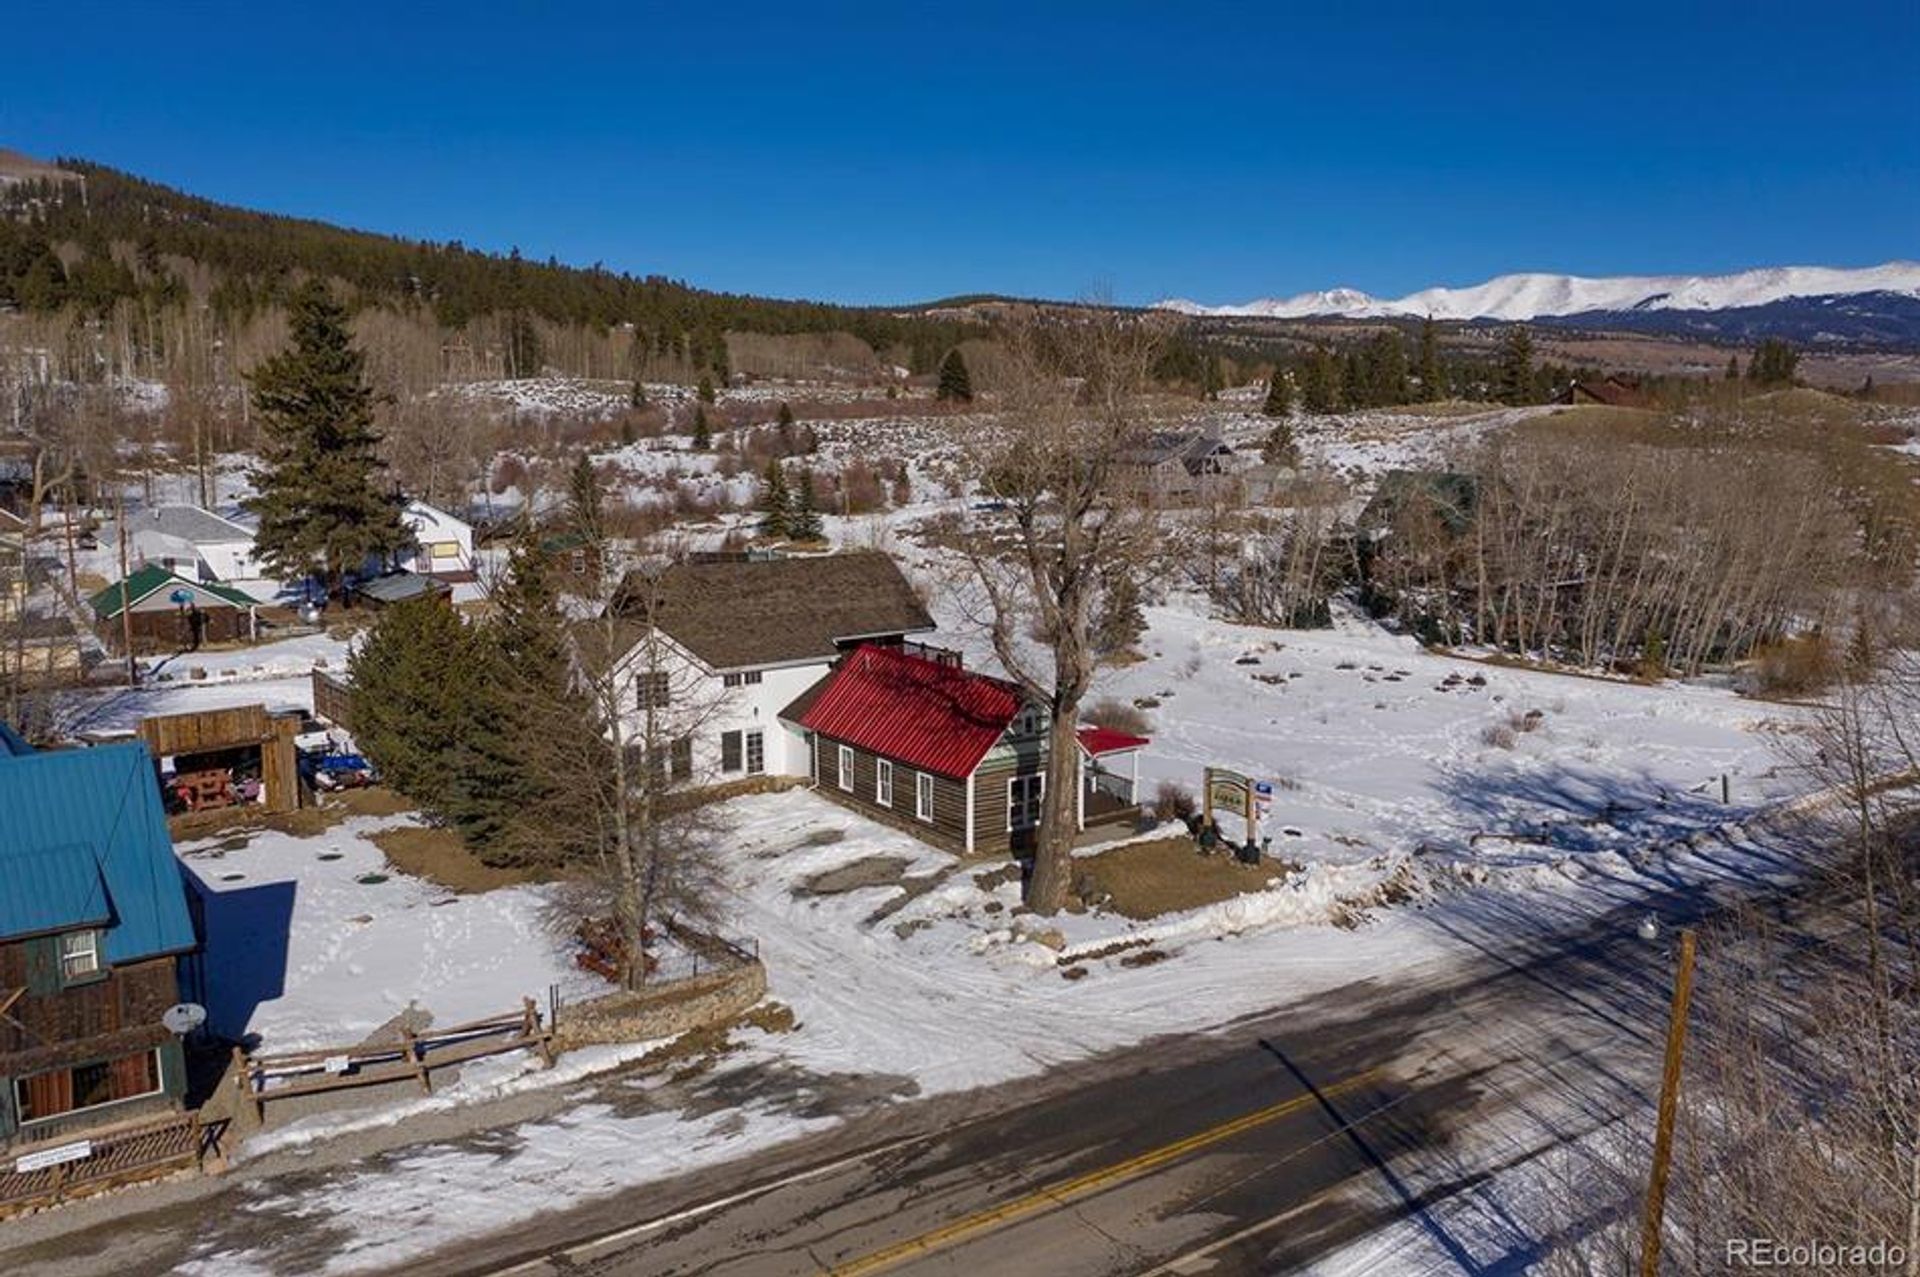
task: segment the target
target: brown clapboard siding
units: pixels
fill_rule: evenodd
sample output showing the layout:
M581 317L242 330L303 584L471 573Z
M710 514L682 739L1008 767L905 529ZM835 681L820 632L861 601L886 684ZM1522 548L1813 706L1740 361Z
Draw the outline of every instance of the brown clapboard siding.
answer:
M855 786L851 793L839 787L838 754L843 742L815 733L813 739L815 774L820 791L861 809L889 816L904 827L926 829L958 845L965 841L965 783L935 774L933 822L920 821L916 814L917 769L895 762L892 807L882 807L875 799L878 755L853 746Z
M1010 834L1007 828L1008 787L1013 776L1035 774L1044 769L1037 760L1010 760L983 766L975 775L976 851L1027 852L1033 849L1033 830Z

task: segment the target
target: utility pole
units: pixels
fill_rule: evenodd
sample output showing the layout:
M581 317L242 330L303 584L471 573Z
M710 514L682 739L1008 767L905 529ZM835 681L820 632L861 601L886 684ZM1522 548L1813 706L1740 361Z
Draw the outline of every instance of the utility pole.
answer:
M1682 930L1666 1046L1653 1159L1643 1221L1640 1277L1657 1277L1663 1230L1664 1206L1671 1159L1673 1132L1682 1067L1695 954L1695 932L1690 929Z
M116 521L118 533L118 555L122 596L120 612L129 687L138 685L137 663L134 653L130 589L128 578L128 555L124 505L124 493L116 488Z

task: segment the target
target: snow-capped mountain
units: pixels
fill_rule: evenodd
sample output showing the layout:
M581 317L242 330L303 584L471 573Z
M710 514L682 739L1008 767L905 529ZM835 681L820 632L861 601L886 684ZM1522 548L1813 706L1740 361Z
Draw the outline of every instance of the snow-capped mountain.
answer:
M1594 277L1533 273L1504 275L1477 286L1460 288L1434 287L1396 299L1376 298L1358 290L1339 288L1232 306L1206 306L1183 300L1162 301L1159 307L1197 316L1294 318L1331 316L1355 318L1415 317L1517 321L1608 312L1715 311L1759 307L1792 298L1851 296L1878 292L1920 299L1920 262L1902 261L1864 268L1790 267L1768 268L1717 276L1685 275Z

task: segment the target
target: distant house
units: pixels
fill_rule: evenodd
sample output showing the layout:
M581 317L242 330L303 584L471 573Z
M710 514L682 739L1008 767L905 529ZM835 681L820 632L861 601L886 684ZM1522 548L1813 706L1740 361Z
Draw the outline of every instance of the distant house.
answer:
M474 527L457 516L418 500L409 500L401 513L401 522L412 538L412 545L396 558L396 567L421 574L445 578L456 577L470 580L474 571Z
M931 841L971 854L1029 851L1041 821L1045 788L1046 712L1010 682L965 670L956 654L911 645L863 645L839 662L830 674L786 707L780 716L804 733L810 775L824 794L899 823ZM1131 821L1137 814L1137 773L1128 778L1107 770L1101 761L1137 752L1147 739L1089 726L1080 730L1080 780L1075 819L1079 829L1109 820Z
M154 565L201 582L226 582L257 579L263 570L255 558L255 534L243 525L193 505L163 505L125 516L129 553L137 563Z
M1121 454L1119 483L1143 500L1153 504L1174 505L1208 500L1238 492L1236 474L1244 461L1219 435L1204 431L1156 432L1140 445Z
M158 565L148 564L94 595L90 602L95 618L95 633L112 648L124 653L126 633L130 628L135 655L192 650L209 643L251 642L257 637L257 602L240 590L214 582L192 580ZM127 621L122 621L123 612L131 615Z
M178 1108L186 1083L180 1040L161 1022L163 1014L181 999L180 958L197 948L185 883L172 850L148 750L137 742L66 751L36 752L0 724L0 880L0 1146L59 1140L126 1118Z
M1557 402L1567 405L1595 404L1612 407L1644 409L1651 406L1651 400L1637 381L1617 376L1610 376L1600 381L1573 380L1557 398Z
M831 662L862 643L894 643L935 628L931 617L893 560L880 553L856 552L821 556L680 563L653 580L631 574L617 591L610 608L626 623L614 669L638 689L629 709L628 734L638 733L646 710L644 697L676 694L710 707L699 715L698 735L677 751L676 769L720 781L760 774L807 776L812 765L800 730L782 726L779 711L827 674Z

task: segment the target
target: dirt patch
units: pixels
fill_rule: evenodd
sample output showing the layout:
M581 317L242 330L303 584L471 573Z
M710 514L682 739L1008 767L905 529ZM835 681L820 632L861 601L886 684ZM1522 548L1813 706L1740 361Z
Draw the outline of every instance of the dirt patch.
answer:
M1074 861L1076 886L1083 898L1105 902L1106 907L1131 919L1144 920L1168 913L1189 910L1262 889L1275 871L1271 866L1242 866L1224 854L1201 856L1190 839L1175 837L1128 844Z
M534 870L496 867L486 864L470 851L450 829L410 826L371 833L367 838L385 854L389 862L400 871L435 883L458 893L481 893L502 887L542 880L543 876Z
M904 871L910 862L903 858L886 856L871 856L816 874L794 888L793 893L796 897L837 895L866 888L901 885Z

